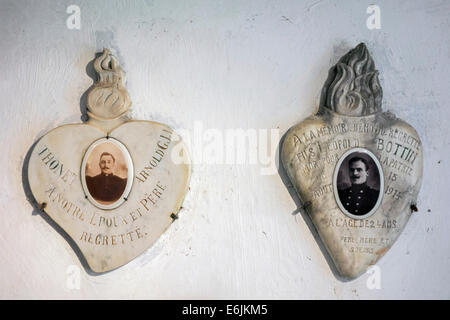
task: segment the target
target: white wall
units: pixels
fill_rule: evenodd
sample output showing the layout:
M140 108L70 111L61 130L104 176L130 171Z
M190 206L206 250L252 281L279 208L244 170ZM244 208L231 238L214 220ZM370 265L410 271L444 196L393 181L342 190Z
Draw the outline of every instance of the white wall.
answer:
M1 1L0 5L1 128L0 187L0 298L155 298L159 299L186 298L267 298L272 299L329 298L450 298L450 253L448 205L450 128L449 123L450 1L376 1L381 10L381 30L369 30L366 25L368 1L95 1ZM218 165L201 163L194 164L190 190L179 218L154 246L132 262L112 272L97 276L87 273L69 244L27 201L23 183L24 159L32 144L47 131L62 124L80 122L80 97L93 82L86 72L86 66L103 47L111 47L127 73L134 118L165 122L180 132L193 131L196 124L222 131L229 128L260 129L280 128L280 134L315 111L318 104L320 91L329 69L341 55L361 41L366 42L380 71L384 94L384 109L393 112L416 128L424 144L425 163L423 184L418 202L419 212L414 214L397 242L378 264L381 271L381 289L368 290L366 274L351 282L342 282L336 278L312 232L307 218L295 213L296 204L278 173L263 176L259 164ZM72 3L81 8L81 30L68 30L66 9ZM71 264L81 268L80 290L66 287Z

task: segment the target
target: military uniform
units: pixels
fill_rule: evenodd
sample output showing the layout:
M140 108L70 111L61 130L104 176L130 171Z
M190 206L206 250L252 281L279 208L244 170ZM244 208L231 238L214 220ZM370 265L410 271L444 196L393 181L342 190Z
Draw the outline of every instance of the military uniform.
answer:
M375 205L377 201L379 195L379 191L369 187L366 183L361 184L354 184L350 187L345 189L338 190L339 198L342 204L346 210L350 213L354 215L364 215L371 211Z
M107 175L103 173L93 177L86 176L86 183L89 191L92 197L96 200L109 202L118 200L124 192L126 185L128 179L123 179L119 177L112 174Z

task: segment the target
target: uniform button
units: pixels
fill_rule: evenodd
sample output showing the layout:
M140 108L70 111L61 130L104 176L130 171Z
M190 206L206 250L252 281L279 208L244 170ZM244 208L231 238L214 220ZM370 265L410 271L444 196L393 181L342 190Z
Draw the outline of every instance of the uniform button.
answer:
M359 203L356 203L357 206L359 206Z
M347 207L349 204L350 203L346 203Z
M363 193L363 190L360 190L360 193Z
M349 197L348 195L348 199L351 199L350 195Z
M358 199L361 199L361 196L358 196Z
M358 212L358 210L355 210L355 212Z
M348 191L351 193L352 193L352 190Z

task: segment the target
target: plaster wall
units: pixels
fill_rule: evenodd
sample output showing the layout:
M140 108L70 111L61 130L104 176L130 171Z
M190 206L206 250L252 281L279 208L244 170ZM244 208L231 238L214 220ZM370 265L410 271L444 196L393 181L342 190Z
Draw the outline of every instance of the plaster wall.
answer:
M0 298L57 298L66 299L95 298L206 299L304 299L450 298L450 253L448 205L450 173L449 159L450 133L448 103L450 96L450 1L377 1L381 16L381 28L371 30L366 27L368 1L61 1L2 1L0 5L0 90L1 94L0 161ZM296 203L277 170L262 175L265 165L262 161L212 165L200 157L212 139L205 131L218 136L231 129L264 130L275 129L275 137L249 147L255 151L266 144L274 146L271 158L278 164L278 140L290 127L315 111L328 70L338 58L361 41L366 43L380 72L384 93L383 106L415 127L423 141L425 158L423 183L418 202L419 211L413 214L403 233L393 247L377 264L381 273L381 289L369 289L369 274L349 282L343 282L336 278L316 238L308 218L298 212ZM103 47L110 47L127 73L127 87L133 102L131 115L135 118L167 123L189 140L197 129L201 143L190 145L194 163L190 190L178 219L152 248L128 264L114 271L98 276L86 272L71 246L31 205L24 190L24 160L32 144L50 129L63 124L79 122L84 105L80 98L92 83L86 66ZM67 7L73 4L80 8L81 29L67 28ZM73 286L74 277L79 276L79 288ZM225 153L234 147L223 146Z

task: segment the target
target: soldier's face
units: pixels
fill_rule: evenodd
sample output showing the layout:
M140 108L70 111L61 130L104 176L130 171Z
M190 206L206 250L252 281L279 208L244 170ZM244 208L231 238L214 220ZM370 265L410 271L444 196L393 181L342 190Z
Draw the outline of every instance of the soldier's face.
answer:
M114 166L114 161L112 157L108 155L105 155L100 158L100 163L99 163L101 170L103 174L111 174L113 170Z
M368 171L365 165L362 161L356 161L351 163L349 167L351 183L354 184L361 184L366 182L368 175Z

